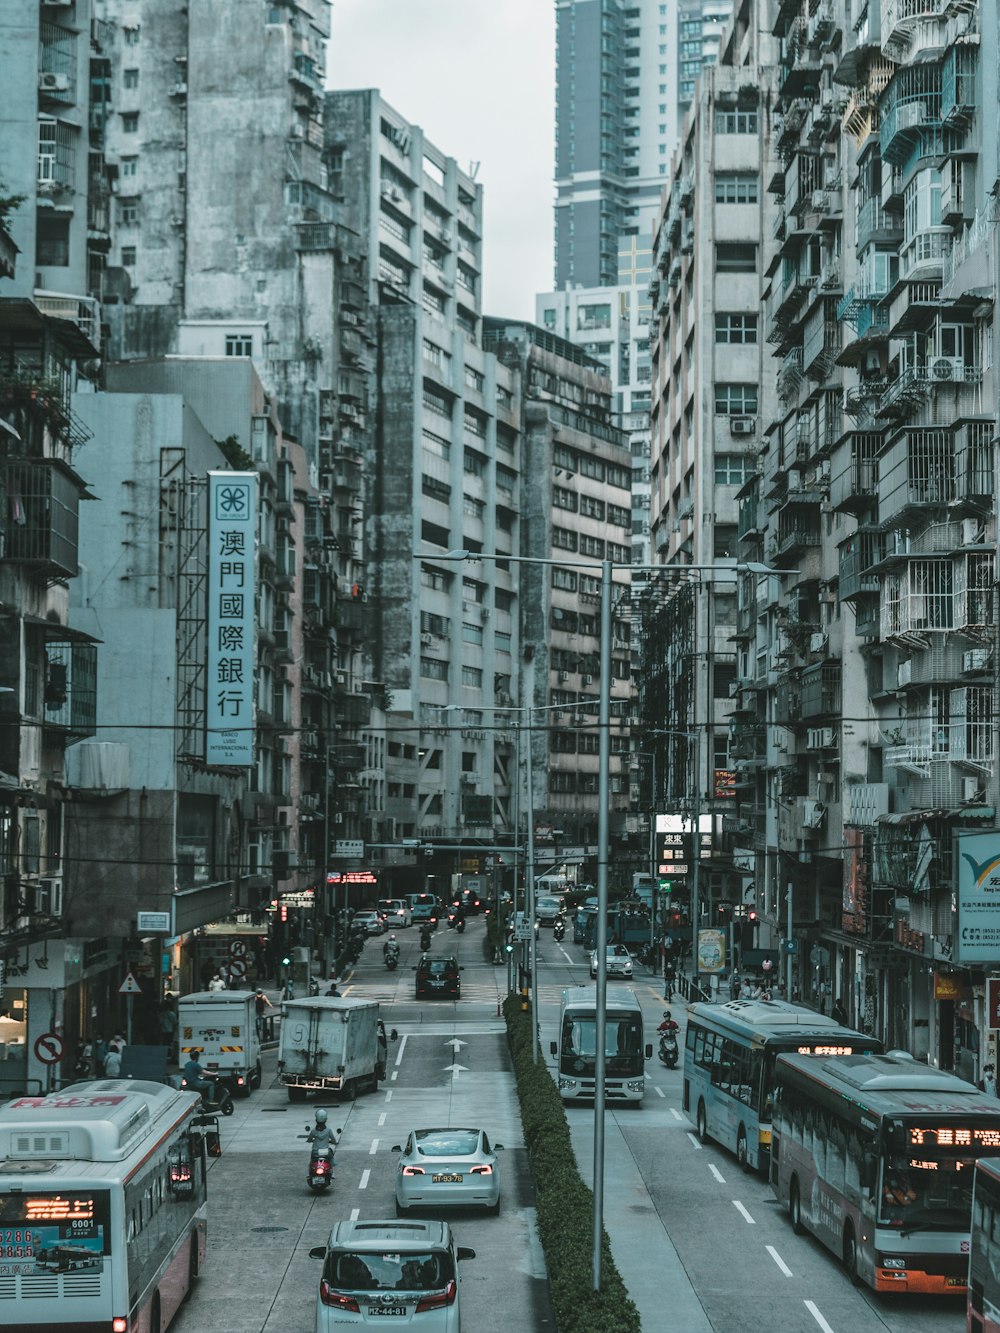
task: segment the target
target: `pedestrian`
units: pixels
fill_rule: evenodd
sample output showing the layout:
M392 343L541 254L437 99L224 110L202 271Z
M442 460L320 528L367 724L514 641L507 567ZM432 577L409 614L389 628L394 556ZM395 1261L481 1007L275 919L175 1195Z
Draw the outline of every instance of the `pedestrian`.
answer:
M92 1044L81 1038L76 1042L76 1052L73 1070L75 1078L86 1078L90 1076L91 1070Z
M749 1000L754 998L753 991L750 980L746 977L742 983L739 993L740 1000Z
M736 1000L740 994L741 983L738 973L734 970L730 979L730 996L732 1000Z
M101 1034L95 1037L93 1044L93 1065L95 1076L99 1076L103 1075L106 1056L108 1048L108 1044Z
M831 1015L835 1022L843 1026L849 1026L849 1018L846 1010L841 1000L838 998L834 1003L832 1008Z
M325 993L327 997L340 998L340 993L338 989L336 980L331 979L330 987Z
M104 1073L106 1078L113 1079L120 1077L122 1058L121 1049L114 1039L109 1046L104 1065Z
M272 1004L262 988L258 986L255 992L255 1003L256 1023L258 1039L260 1039L263 1031L264 1019L267 1010L275 1008Z
M997 1096L997 1084L993 1064L988 1063L983 1066L983 1072L978 1084L979 1089L988 1095L993 1096Z
M168 1057L172 1050L177 1026L177 1018L170 1001L162 1001L158 1021L159 1031L162 1044L167 1047Z
M208 984L208 990L211 992L222 992L225 988L225 983L219 971L216 971Z

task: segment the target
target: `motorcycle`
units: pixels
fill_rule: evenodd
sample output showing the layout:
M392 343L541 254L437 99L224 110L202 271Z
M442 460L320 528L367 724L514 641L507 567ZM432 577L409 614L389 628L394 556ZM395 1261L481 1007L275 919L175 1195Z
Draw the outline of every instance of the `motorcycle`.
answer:
M321 1147L314 1144L311 1149L307 1175L307 1182L309 1189L316 1193L324 1192L333 1184L333 1165L334 1151L332 1147ZM306 1125L306 1135L299 1137L307 1137L312 1126ZM338 1137L343 1131L338 1129Z
M455 924L455 928L458 934L464 933L466 924L464 916L458 918Z
M565 934L565 924L561 919L557 919L553 927L553 937L557 942L561 942Z
M235 1107L233 1097L226 1084L217 1079L211 1079L213 1086L211 1093L207 1095L202 1091L202 1110L204 1114L209 1115L221 1114L228 1117L233 1114ZM181 1090L195 1091L188 1084L186 1079L182 1078L181 1083Z
M398 950L390 950L385 953L385 965L390 972L397 969L399 958Z
M430 930L425 928L421 930L420 941L420 948L422 952L427 952L431 946L431 934Z
M661 1061L666 1067L672 1069L677 1067L679 1052L676 1031L670 1030L661 1034L658 1054Z

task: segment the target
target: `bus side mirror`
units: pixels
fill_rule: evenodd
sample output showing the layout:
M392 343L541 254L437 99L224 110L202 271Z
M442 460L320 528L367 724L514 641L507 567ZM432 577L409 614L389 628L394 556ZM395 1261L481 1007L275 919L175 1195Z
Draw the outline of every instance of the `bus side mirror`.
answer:
M652 1043L647 1043L645 1047L645 1058L650 1059L653 1054L653 1048Z
M550 1041L550 1053L552 1056L556 1056L558 1052L558 1047L556 1041Z

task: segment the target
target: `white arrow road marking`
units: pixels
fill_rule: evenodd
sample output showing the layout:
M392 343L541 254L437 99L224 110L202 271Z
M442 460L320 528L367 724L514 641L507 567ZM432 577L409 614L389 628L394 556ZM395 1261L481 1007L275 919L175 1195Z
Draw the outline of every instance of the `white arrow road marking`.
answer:
M813 1301L807 1300L803 1302L824 1333L833 1333L833 1329L820 1312Z
M462 1047L469 1044L456 1038L453 1038L443 1044L452 1047L455 1055L456 1055Z
M687 1136L691 1142L693 1147L698 1150L701 1150L702 1146L694 1133L688 1130Z
M774 1246L767 1244L766 1249L776 1264L786 1277L793 1277L792 1272L780 1256Z
M748 1224L755 1224L755 1221L743 1204L739 1201L733 1201L734 1206L744 1217Z
M453 1075L453 1080L457 1080L459 1072L467 1072L468 1067L462 1066L456 1063L445 1067L444 1066L446 1072L451 1071Z
M710 1164L709 1169L715 1178L720 1183L726 1183L719 1169L714 1164Z

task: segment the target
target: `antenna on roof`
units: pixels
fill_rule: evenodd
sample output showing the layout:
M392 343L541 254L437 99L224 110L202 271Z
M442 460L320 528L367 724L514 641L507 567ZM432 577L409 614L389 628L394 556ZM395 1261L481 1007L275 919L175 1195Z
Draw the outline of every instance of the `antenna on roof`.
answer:
M480 161L470 161L468 175L474 181L477 179L478 173L481 163Z

